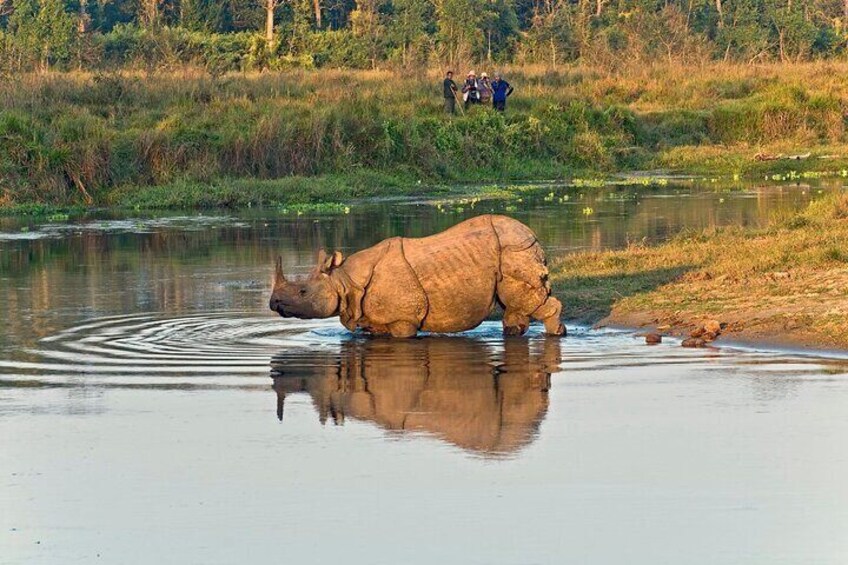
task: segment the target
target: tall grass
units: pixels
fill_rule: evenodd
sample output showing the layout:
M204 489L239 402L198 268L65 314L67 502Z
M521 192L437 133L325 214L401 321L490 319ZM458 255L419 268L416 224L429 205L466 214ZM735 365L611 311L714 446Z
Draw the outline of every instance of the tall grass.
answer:
M839 145L845 142L844 112L848 98L848 83L838 80L848 72L848 63L759 66L713 65L701 68L647 67L612 75L580 67L555 72L542 68L506 68L506 77L517 87L505 115L480 108L451 119L442 114L439 70L410 77L386 71L310 71L212 76L195 69L166 73L64 74L24 75L0 84L0 204L31 202L66 203L104 200L113 188L134 185L236 178L265 179L347 173L354 170L375 170L418 179L448 181L565 175L576 170L608 171L675 164L686 149L734 146L750 147Z

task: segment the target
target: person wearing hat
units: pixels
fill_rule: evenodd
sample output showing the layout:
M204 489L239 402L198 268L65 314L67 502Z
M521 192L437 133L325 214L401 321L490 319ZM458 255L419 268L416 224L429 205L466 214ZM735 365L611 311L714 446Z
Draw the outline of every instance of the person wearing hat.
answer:
M480 77L480 79L478 82L478 90L481 104L487 104L491 101L492 95L492 90L489 79L487 73L483 72Z
M495 76L495 80L491 83L492 97L492 101L494 109L501 112L505 111L505 108L507 97L512 94L514 89L507 81L503 80L501 74L497 73Z
M446 113L451 114L455 114L455 107L457 95L457 86L453 79L453 71L448 69L443 84L444 106Z
M466 110L471 104L480 104L480 99L478 87L480 85L473 70L468 73L465 83L462 88L464 102Z

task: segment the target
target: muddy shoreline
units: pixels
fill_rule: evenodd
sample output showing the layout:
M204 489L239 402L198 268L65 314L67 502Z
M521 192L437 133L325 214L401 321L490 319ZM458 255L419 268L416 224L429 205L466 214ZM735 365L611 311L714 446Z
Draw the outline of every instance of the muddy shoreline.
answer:
M822 357L848 359L848 343L836 343L823 339L818 335L801 329L787 330L774 324L766 324L748 328L741 325L739 321L728 315L725 319L717 318L728 325L716 340L708 344L707 347L743 347L747 348L777 350L798 354L806 354ZM654 333L679 339L684 339L704 322L704 318L679 320L673 324L667 323L673 321L651 312L620 313L615 312L594 324L594 328L606 328L630 331L639 336L649 333Z

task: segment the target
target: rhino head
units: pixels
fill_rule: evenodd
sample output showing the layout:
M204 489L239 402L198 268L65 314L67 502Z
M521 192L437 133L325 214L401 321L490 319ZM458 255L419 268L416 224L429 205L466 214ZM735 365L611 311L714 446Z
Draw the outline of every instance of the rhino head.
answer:
M298 280L289 281L285 276L282 269L282 258L278 257L276 263L273 289L269 304L271 310L275 311L283 317L293 317L304 319L327 318L338 314L340 301L339 291L331 276L332 270L341 265L344 259L343 255L338 251L328 256L323 249L319 252L317 264L307 276Z

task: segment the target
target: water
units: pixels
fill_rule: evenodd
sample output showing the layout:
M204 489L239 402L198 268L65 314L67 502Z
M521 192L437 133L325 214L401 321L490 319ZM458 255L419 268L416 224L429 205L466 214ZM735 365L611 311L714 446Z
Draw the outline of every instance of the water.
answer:
M760 225L772 214L799 209L829 187L766 187L730 192L692 183L656 189L614 188L593 193L546 187L515 200L452 203L392 202L354 205L349 214L323 215L262 211L239 214L117 216L104 213L58 221L0 220L0 563L235 563L273 559L293 563L786 563L843 563L848 555L848 360L734 347L687 351L672 340L650 348L629 332L574 328L564 341L546 339L535 326L528 337L504 340L495 321L464 334L399 341L351 336L335 321L284 320L265 310L273 256L280 252L293 271L306 271L318 246L353 251L391 234L428 234L479 212L506 211L533 226L551 253L620 247L631 241L660 241L683 229L733 224Z

